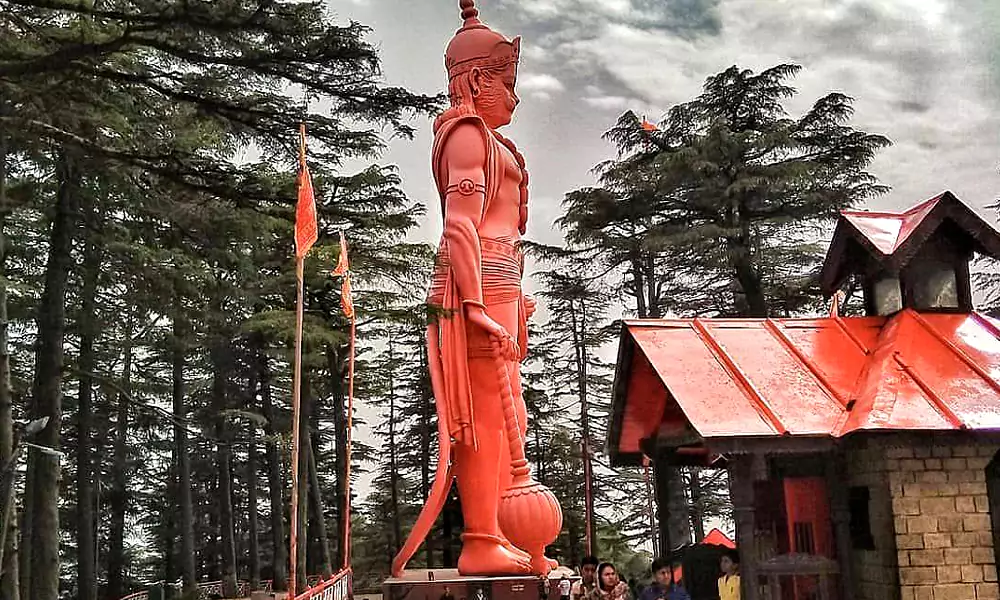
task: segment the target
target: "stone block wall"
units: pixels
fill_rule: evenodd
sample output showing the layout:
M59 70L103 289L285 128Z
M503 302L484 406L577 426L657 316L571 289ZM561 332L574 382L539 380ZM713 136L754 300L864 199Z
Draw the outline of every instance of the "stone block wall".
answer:
M889 446L883 449L894 523L901 600L1000 600L986 482L986 467L999 448L995 445L966 445L936 441L932 437L926 444Z
M856 600L900 600L900 593L893 509L889 483L889 464L884 447L855 447L846 452L848 486L852 487L867 486L869 493L869 518L874 544L874 549L852 549L851 555L854 593Z

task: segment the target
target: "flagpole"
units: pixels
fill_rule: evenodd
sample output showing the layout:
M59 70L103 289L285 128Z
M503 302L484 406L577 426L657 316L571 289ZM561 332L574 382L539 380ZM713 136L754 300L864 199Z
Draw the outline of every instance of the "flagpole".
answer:
M345 437L346 455L344 476L345 486L345 495L342 501L343 517L340 545L342 557L342 570L350 568L351 548L351 459L353 424L354 382L356 337L356 314L354 309L350 281L350 269L348 257L348 248L343 231L340 231L340 254L337 265L332 275L342 277L341 304L345 315L348 319L350 325L348 367L348 393L346 427Z
M347 413L345 487L345 508L343 550L343 569L347 569L350 565L351 545L350 547L351 511L351 461L353 417L354 382L356 326L356 318L352 310L350 321L349 355L348 370L348 400Z
M299 475L299 453L302 349L304 301L304 255L296 249L296 279L297 293L296 316L296 333L294 355L292 413L292 483L290 521L290 555L288 594L288 600L294 600L296 587L299 489L298 481ZM300 124L300 147L299 151L300 169L305 169L305 124Z

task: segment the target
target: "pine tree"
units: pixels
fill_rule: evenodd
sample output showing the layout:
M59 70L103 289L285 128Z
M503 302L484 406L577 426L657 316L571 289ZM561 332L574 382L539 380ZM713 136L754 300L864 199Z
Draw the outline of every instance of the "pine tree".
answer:
M814 273L820 258L816 228L831 223L841 211L887 191L865 170L888 139L849 127L853 99L835 92L820 99L798 120L787 117L781 104L796 93L785 81L801 70L795 65L779 65L758 74L733 67L708 79L699 97L670 109L660 127L650 132L632 112L625 113L605 137L616 145L622 157L599 166L602 187L576 191L567 197L562 223L572 243L589 251L609 269L628 268L628 282L623 288L637 300L636 312L654 318L667 313L758 316L791 314L809 307L817 296Z
M291 166L298 122L306 122L319 185L330 184L320 209L325 227L370 229L372 262L359 264L359 280L393 277L393 257L419 209L403 197L391 168L371 168L354 177L329 174L345 158L373 159L382 146L381 127L409 136L408 115L433 109L439 101L382 85L376 53L360 23L337 24L319 3L239 1L70 3L27 0L0 0L0 91L13 110L1 110L4 177L0 189L8 231L18 230L5 249L6 265L31 291L8 299L14 331L25 332L10 343L15 399L24 401L28 379L34 381L32 415L53 417L36 442L71 453L61 468L79 484L68 497L81 519L58 518L58 465L51 455L32 452L25 495L20 578L24 598L49 598L58 595L60 529L76 537L64 555L84 578L83 598L92 596L91 577L107 581L106 594L121 596L142 579L183 577L186 587L224 562L229 595L240 569L235 549L253 538L236 513L249 502L254 479L243 466L252 429L238 413L256 410L243 354L252 339L266 370L272 435L287 435L286 386L291 227L294 186ZM319 350L344 343L344 325L325 273L332 254L322 248L310 262L309 285L315 307L309 334ZM283 567L281 514L273 514L272 561ZM131 547L123 531L134 524L136 537L155 536L156 548ZM312 483L313 494L329 493L318 460ZM180 487L181 512L174 516L162 501ZM281 467L277 442L268 453L269 473ZM324 409L330 389L316 387L317 410ZM86 485L89 471L95 481L115 480L110 489ZM97 557L90 557L91 505ZM0 411L0 434L13 418ZM310 111L306 96L326 106ZM59 431L61 412L74 417ZM246 162L244 149L265 158ZM272 315L271 328L258 325Z
M574 396L578 408L580 437L579 442L584 481L596 482L592 455L603 446L602 432L606 430L606 410L602 410L603 402L594 402L599 398L606 398L610 392L609 366L596 358L597 350L612 340L612 331L605 327L611 298L602 288L602 282L585 264L574 261L556 249L546 249L550 259L556 261L555 269L538 274L542 289L540 296L546 303L549 316L545 329L548 339L564 341L550 358L556 360L551 373L559 373L562 377L548 383L555 392L555 402L562 402ZM585 532L590 544L585 550L587 555L599 555L595 516L595 491L591 488L586 496L584 515ZM597 427L591 427L595 419Z

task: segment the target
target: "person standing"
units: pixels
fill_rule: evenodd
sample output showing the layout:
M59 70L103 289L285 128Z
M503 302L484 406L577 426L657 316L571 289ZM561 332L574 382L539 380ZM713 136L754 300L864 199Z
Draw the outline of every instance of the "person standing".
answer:
M690 597L686 590L677 582L673 578L673 568L669 561L663 558L658 558L653 562L652 567L654 579L653 584L645 588L639 598L639 600L690 600Z
M586 596L586 600L631 600L632 596L626 583L620 580L617 570L613 564L605 562L599 565L597 569L597 584L591 592Z
M582 559L580 569L581 581L574 583L572 593L573 600L581 600L589 594L596 586L596 573L599 562L597 558L593 556L587 556Z
M739 573L739 567L740 561L738 552L735 550L729 550L720 558L720 566L723 574L718 581L719 596L720 600L740 600L741 596L741 579Z

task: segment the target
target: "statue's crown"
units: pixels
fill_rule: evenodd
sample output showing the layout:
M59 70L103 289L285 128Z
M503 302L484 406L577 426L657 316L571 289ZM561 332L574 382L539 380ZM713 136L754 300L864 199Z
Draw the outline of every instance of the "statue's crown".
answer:
M479 12L473 0L460 0L461 16L464 22L462 28L458 30L448 46L445 55L445 65L449 76L449 80L476 67L483 69L499 68L519 61L520 37L510 40L491 29L478 19Z

